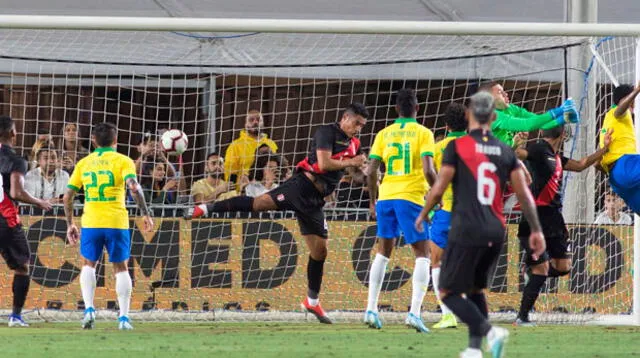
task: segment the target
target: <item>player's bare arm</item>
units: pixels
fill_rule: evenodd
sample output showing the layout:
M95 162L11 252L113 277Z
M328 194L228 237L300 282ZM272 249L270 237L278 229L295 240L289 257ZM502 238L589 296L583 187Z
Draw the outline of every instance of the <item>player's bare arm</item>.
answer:
M430 186L434 185L437 179L437 174L435 168L434 161L432 157L427 155L423 155L421 159L422 161L423 172L426 179Z
M135 178L129 178L126 183L128 188L142 215L144 220L144 230L148 232L153 230L153 221L151 217L151 213L148 207L144 198L144 193L142 188Z
M77 244L79 242L80 236L79 230L73 221L73 202L76 192L75 190L68 188L67 189L63 197L63 202L65 215L67 226L67 238L70 244L73 245Z
M34 205L42 209L47 211L51 209L52 207L51 203L45 200L38 199L34 197L25 190L24 185L24 175L20 172L11 172L11 179L10 196L15 200L25 203L29 204Z
M323 171L333 171L342 170L348 167L360 167L365 164L366 159L365 155L362 154L349 159L345 159L341 160L331 158L332 154L331 150L317 150L316 152L318 163L318 167Z
M640 81L638 83L631 93L620 101L614 112L614 116L617 118L623 117L626 112L631 106L634 103L635 99L640 92Z
M595 164L599 162L602 158L608 151L612 140L611 137L614 129L609 129L605 135L604 140L603 147L599 149L595 152L588 156L583 158L578 161L571 159L568 161L564 167L565 170L575 172L581 172Z
M443 165L440 171L437 179L433 186L428 192L425 205L415 222L415 226L418 231L424 231L423 222L428 219L428 213L440 202L445 191L453 179L456 171L454 166L448 165Z
M537 213L537 211L533 197L526 183L525 176L521 167L512 171L510 175L511 184L521 206L521 209L531 229L531 234L529 240L529 244L533 252L532 256L536 259L542 255L546 249L546 245Z
M370 202L369 207L370 215L374 220L376 216L375 208L377 200L378 194L378 171L381 163L379 159L371 158L369 165L369 169L370 173L367 177L367 182L369 193L369 198Z

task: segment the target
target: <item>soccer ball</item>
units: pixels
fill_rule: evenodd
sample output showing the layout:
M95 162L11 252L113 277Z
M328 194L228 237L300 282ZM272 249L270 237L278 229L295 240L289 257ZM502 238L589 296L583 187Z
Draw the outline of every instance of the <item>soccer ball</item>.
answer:
M166 131L161 138L161 144L163 149L167 152L171 154L183 154L187 150L188 144L188 138L185 133L180 130L176 129L172 129Z

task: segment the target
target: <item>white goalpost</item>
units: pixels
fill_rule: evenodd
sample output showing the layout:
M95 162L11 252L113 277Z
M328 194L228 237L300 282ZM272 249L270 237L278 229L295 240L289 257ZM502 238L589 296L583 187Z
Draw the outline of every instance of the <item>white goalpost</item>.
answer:
M0 114L9 114L16 120L20 134L16 148L36 168L39 164L31 149L46 137L61 157L80 155L79 147L88 148L93 125L106 120L119 126L119 151L134 158L165 129L182 129L190 138L190 147L182 159L167 157L177 175L155 175L158 163L169 166L159 154L143 155L140 173L151 193L173 178L182 182L169 199L150 202L160 226L148 235L137 230L135 208L131 209L132 238L133 318L147 320L261 320L292 321L309 319L300 311L299 302L305 291L307 250L291 213L269 213L247 217L232 214L190 222L181 219L183 210L192 204L191 185L204 177L208 153L222 154L243 128L248 110L262 111L266 126L261 130L277 143L278 153L293 165L305 156L316 126L337 121L343 108L352 101L364 102L372 115L360 138L367 152L376 133L396 117L392 95L402 87L416 88L420 105L418 120L439 135L446 135L442 114L450 102L463 102L487 79L501 82L515 104L538 114L560 105L567 96L579 100L583 122L573 128L574 139L565 146L565 156L593 152L605 112L611 107L611 89L621 83L634 84L640 80L640 24L423 22L41 16L0 15ZM636 216L634 226L593 224L596 214L605 209L606 177L591 170L565 178L565 185L579 190L568 191L565 199L574 263L570 276L549 280L535 308L534 318L545 323L640 324L640 221ZM321 295L323 305L337 321L359 321L366 304L368 271L375 244L375 223L368 217L362 172L351 172L325 210L329 221L330 248ZM63 320L80 319L83 305L78 280L80 261L76 248L65 245L65 224L61 206L46 214L28 207L20 208L32 253L32 283L26 307L28 319ZM519 212L508 212L509 233L488 294L494 320L513 320L522 290L521 253L516 235ZM403 246L392 257L379 300L386 321L401 321L410 301L411 251ZM113 273L109 264L99 265L96 304L99 318L115 318L115 297ZM10 310L12 273L0 261L0 310ZM431 286L423 307L425 319L436 320L439 311ZM592 57L589 68L575 68L572 55L579 52ZM71 124L79 130L75 141L64 131ZM247 175L262 170L254 167Z

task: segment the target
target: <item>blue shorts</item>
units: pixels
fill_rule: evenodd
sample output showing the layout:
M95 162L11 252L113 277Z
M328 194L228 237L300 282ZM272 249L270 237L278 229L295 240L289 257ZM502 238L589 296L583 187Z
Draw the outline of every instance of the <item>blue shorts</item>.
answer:
M613 191L624 200L627 206L633 211L638 214L640 213L640 155L624 155L618 159L609 174L609 182Z
M432 218L430 230L430 237L432 242L442 249L445 249L447 245L448 237L449 232L451 224L451 213L444 210L439 210L435 212Z
M395 199L393 200L386 200L378 201L376 205L377 225L377 237L384 239L390 239L399 238L401 230L404 235L404 240L406 244L411 244L428 239L429 228L427 226L423 232L418 232L415 228L414 223L423 208L419 205L406 200Z
M105 247L106 247L110 262L114 263L122 262L128 260L130 256L131 244L130 234L128 229L92 228L82 228L81 232L80 251L82 256L88 260L95 262L99 260Z

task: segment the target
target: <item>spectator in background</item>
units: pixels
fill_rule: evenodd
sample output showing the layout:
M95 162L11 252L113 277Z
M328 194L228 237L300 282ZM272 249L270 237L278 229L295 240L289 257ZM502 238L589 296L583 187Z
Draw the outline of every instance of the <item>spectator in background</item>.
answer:
M262 114L258 111L254 110L250 110L247 114L245 122L245 129L240 132L240 136L228 146L225 156L225 179L231 182L237 183L243 176L247 176L254 162L257 149L260 148L260 154L267 152L277 153L278 147L274 141L268 138L267 134L261 132L264 126L264 120Z
M26 191L33 196L43 200L47 200L54 205L62 202L62 197L66 189L69 179L69 174L58 167L59 163L56 151L48 146L39 151L36 155L38 166L26 173L24 186Z
M161 162L165 164L168 177L176 177L176 172L175 167L169 161L164 151L160 146L160 144L156 137L151 132L146 132L141 141L137 146L137 149L139 153L139 157L135 161L136 169L139 174L142 173L143 164Z
M257 157L255 165L250 174L249 178L251 181L245 188L246 195L250 197L257 197L279 186L281 172L280 167L281 163L281 159L279 156L271 154L262 154Z
M178 184L178 180L167 178L166 163L159 161L152 164L145 164L143 167L143 173L140 183L144 190L145 199L148 203L163 204L172 204L176 202L176 191Z
M633 221L630 215L622 211L624 204L621 198L610 192L605 194L605 199L604 203L605 209L603 212L598 215L594 223L600 225L633 225Z
M197 205L214 201L227 199L238 195L238 193L235 189L235 185L224 180L224 159L216 153L212 153L208 155L205 168L206 177L193 183L192 188L191 195L195 204Z
M72 173L77 162L89 154L88 148L83 147L79 139L79 135L78 126L73 123L69 123L64 126L63 133L63 139L60 146L60 150L62 167L67 173Z
M32 147L31 153L29 158L30 166L32 169L38 166L38 160L37 155L41 149L46 148L55 148L55 144L49 129L45 128L38 128L38 135L34 144Z
M357 168L348 168L345 175L340 182L336 191L336 206L341 208L366 209L369 207L369 196L368 189L366 186L366 176L364 172Z

